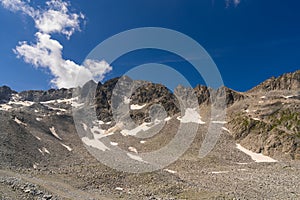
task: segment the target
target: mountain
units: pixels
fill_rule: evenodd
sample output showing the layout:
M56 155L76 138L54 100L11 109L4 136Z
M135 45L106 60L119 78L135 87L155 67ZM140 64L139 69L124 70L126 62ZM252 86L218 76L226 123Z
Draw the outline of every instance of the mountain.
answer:
M31 90L18 93L6 86L0 87L0 199L166 199L275 199L300 198L299 178L300 166L300 70L275 78L271 78L246 92L238 92L224 86L216 90L199 85L194 88L177 87L173 92L161 84L133 80L129 77L114 78L104 83L88 82L81 88L40 91ZM110 156L106 159L122 160L125 156L137 163L131 168L133 169L143 162L144 154L163 148L172 142L180 130L190 130L196 130L195 138L188 145L187 151L174 162L163 169L145 173L135 173L121 172L104 165L95 158L93 153L98 151L100 158L116 148L124 149L128 153ZM211 126L221 132L216 145L206 157L199 159L199 149L204 142ZM190 136L183 133L172 153L182 151L181 143L185 143ZM213 109L226 111L226 116L219 116L221 112L213 113ZM102 143L96 138L108 138L110 142Z

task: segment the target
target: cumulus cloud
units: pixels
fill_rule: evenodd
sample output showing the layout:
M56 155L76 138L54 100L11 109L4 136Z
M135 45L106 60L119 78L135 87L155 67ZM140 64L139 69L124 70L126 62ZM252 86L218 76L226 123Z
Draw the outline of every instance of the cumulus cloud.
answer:
M64 35L69 39L76 30L80 30L80 23L84 16L83 14L71 13L69 9L70 4L61 0L51 0L46 2L46 9L35 9L25 2L20 0L0 0L4 7L12 11L20 11L25 14L26 14L32 18L38 31L35 35L36 39L36 43L30 44L26 41L20 42L14 51L18 57L23 58L25 62L29 63L35 66L35 67L48 68L54 77L54 79L50 82L58 88L68 88L81 86L89 80L102 81L106 73L110 72L112 68L109 64L104 61L92 60L86 60L83 65L79 65L72 61L64 59L62 55L63 47L60 42L50 37L52 33L59 33Z
M230 5L234 5L236 7L239 5L241 0L225 0L226 6L226 7L230 7Z

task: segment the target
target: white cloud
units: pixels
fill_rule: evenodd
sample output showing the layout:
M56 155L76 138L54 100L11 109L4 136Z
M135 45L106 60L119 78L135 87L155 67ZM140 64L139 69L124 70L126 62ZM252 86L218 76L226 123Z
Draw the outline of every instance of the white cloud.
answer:
M79 65L70 60L65 60L62 55L63 47L59 41L51 38L51 34L56 33L64 34L69 39L76 30L80 30L80 23L84 16L83 14L71 13L68 8L70 4L61 0L51 0L46 2L46 9L35 9L23 1L19 0L0 0L1 4L6 8L12 11L19 11L31 17L34 21L38 32L35 34L36 38L36 44L28 44L28 42L21 42L14 51L18 57L22 57L24 61L33 65L36 67L48 68L54 77L54 79L50 82L58 88L68 88L81 86L89 80L102 81L105 74L112 70L111 66L103 60L102 61L94 60L86 60L83 65Z
M83 14L70 13L68 8L69 4L60 0L52 0L47 2L46 1L47 7L48 9L44 11L38 11L35 17L34 18L36 25L37 28L44 33L54 33L56 32L65 34L69 38L75 31L80 29L80 20L85 18Z
M239 5L241 0L225 0L226 6L226 7L230 7L231 3L232 4L236 7Z
M54 78L51 82L59 88L68 88L72 87L81 86L88 81L91 80L101 81L104 77L104 74L112 70L112 67L104 61L88 60L85 61L84 66L79 65L70 60L66 60L62 58L62 52L63 46L57 41L51 38L49 34L37 32L36 35L37 40L36 44L29 44L26 42L21 42L19 46L16 47L15 52L19 57L23 57L26 62L32 64L36 67L42 67L49 68L50 72L53 74Z
M35 10L23 1L19 0L1 0L1 3L3 7L12 11L20 11L32 17L36 16L35 15Z
M67 2L63 2L62 0L50 0L46 2L46 9L35 9L25 2L20 0L0 0L3 6L8 9L15 12L19 11L32 17L35 23L36 28L41 32L46 33L61 33L65 35L69 38L76 30L80 30L80 20L84 19L84 15L82 13L76 14L78 13L71 13L68 7L71 5Z

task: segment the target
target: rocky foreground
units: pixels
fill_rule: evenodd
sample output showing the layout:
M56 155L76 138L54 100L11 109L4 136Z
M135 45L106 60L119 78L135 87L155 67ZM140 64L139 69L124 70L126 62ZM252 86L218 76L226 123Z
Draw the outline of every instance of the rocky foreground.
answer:
M114 102L112 98L114 89L119 79L113 79L103 84L90 81L80 89L66 89L43 91L26 91L18 93L5 86L0 89L0 199L146 199L296 199L300 199L300 146L300 70L277 78L271 78L247 92L237 92L225 87L215 90L202 86L198 86L192 90L179 86L173 93L162 85L140 81L136 82L127 77L123 80L126 85L137 84L136 90L127 98L126 93L131 91L120 90L121 98L129 114L121 117L132 120L136 126L132 129L120 124L114 116ZM118 147L126 151L130 158L139 163L144 161L143 153L151 152L164 147L174 138L180 125L185 126L197 126L197 131L194 139L185 153L171 165L153 172L139 173L130 173L115 170L99 162L90 152L97 151L101 152L112 151ZM213 150L203 158L199 158L199 150L205 140L208 128L212 123L221 134ZM186 93L194 93L198 103L199 117L191 116L192 110L181 112L182 107L186 107L190 104L182 105L178 98L186 99ZM223 99L227 115L222 121L215 119L211 112L211 106L216 105L215 98ZM95 114L95 118L84 118L74 124L74 113L82 113L82 108L90 108ZM165 111L164 115L157 116L156 120L150 117L154 104L161 104ZM159 132L151 137L142 139L136 137L137 132L151 132L156 126L160 127ZM110 143L98 143L101 137L109 139ZM84 130L87 135L81 135L79 130Z

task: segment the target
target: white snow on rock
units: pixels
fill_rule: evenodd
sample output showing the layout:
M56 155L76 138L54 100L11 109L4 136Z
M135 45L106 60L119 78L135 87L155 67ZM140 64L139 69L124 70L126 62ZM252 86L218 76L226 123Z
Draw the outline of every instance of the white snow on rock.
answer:
M107 146L105 146L102 142L97 139L93 138L95 139L90 139L86 137L82 137L84 138L81 138L82 142L86 144L88 146L98 149L103 151L110 150Z
M44 147L43 146L42 151L48 154L50 154L49 150Z
M118 146L118 143L114 142L110 142L111 145L114 146Z
M81 138L82 142L86 144L86 145L103 151L110 150L104 143L99 140L100 139L104 137L106 137L110 135L114 134L114 132L107 133L107 131L102 129L98 126L94 126L90 129L93 135L93 139L86 137Z
M145 144L147 142L143 140L139 142L142 144Z
M97 120L93 121L93 124L97 125L101 125L106 124L102 121L100 120Z
M131 99L126 96L124 96L124 103L126 104L130 104Z
M145 107L146 105L147 104L142 105L132 104L131 106L130 104L130 109L133 110L139 110Z
M34 112L36 113L40 112L39 111L35 109Z
M249 150L243 147L239 144L236 144L236 148L248 155L256 162L276 162L278 161L270 157L264 155L260 153L256 153Z
M7 111L13 108L12 107L12 106L6 104L2 104L1 106L0 104L0 110Z
M121 130L121 134L124 136L133 136L137 135L138 132L142 131L146 131L150 129L152 127L148 125L152 124L150 123L146 123L146 122L142 124L131 130L129 130L125 129Z
M281 96L284 98L288 99L293 97L297 97L294 95L290 95L288 96Z
M229 173L229 171L214 171L210 173L214 174L218 174Z
M8 103L9 105L16 104L14 105L19 105L27 107L33 105L34 103L35 102L27 101L11 101Z
M62 112L67 112L67 110L62 108L57 108L47 105L46 106L48 109Z
M188 108L185 110L185 115L182 117L177 117L177 119L183 123L193 123L204 124L206 123L201 120L201 116L199 114L196 109Z
M82 125L85 131L87 131L88 127L85 123L82 123Z
M266 98L266 96L262 96L259 98L264 99Z
M36 136L35 137L36 139L40 141L42 139L40 137Z
M123 191L124 189L120 187L116 187L115 190L119 191Z
M230 130L225 127L223 127L221 128L229 133L231 133Z
M38 150L40 153L44 155L44 152L40 149L38 147Z
M67 145L66 145L62 143L59 143L69 151L72 151L72 148Z
M62 139L56 132L55 128L53 127L49 128L49 129L51 132L57 139L62 140Z
M236 164L241 165L246 165L250 163L238 163L240 162L236 163Z
M20 125L27 126L27 125L28 124L24 123L16 117L15 116L14 121Z
M37 121L42 121L42 118L36 118Z
M127 156L134 160L136 160L140 162L143 162L148 163L145 161L139 156L128 153L127 152Z
M166 121L166 122L172 119L171 118L169 115L168 117L163 120Z
M167 169L165 169L163 170L172 174L176 174L177 172L173 170Z
M226 124L228 122L224 121L211 121L212 123L217 124Z
M128 150L135 153L138 153L137 149L133 147L128 147Z
M256 117L252 118L253 120L260 121L260 119L258 118L254 118Z

